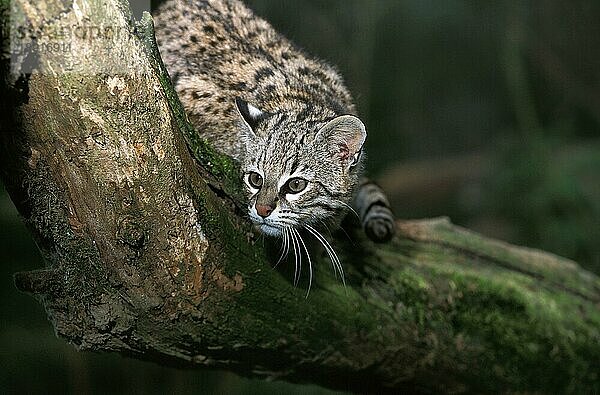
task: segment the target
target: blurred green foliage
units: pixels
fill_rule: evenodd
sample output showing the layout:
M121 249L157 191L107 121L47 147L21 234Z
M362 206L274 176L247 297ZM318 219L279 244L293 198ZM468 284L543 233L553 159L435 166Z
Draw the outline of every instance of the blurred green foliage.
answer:
M541 248L576 260L585 267L600 274L600 22L600 2L595 0L499 1L494 2L422 0L247 0L250 5L280 31L308 51L338 66L356 97L359 111L368 128L369 171L375 176L398 177L401 186L412 162L427 163L413 192L388 191L398 217L449 215L455 222L514 243ZM326 393L318 388L244 380L228 374L199 371L180 371L109 355L80 354L54 337L41 306L30 297L16 292L10 274L43 266L40 257L5 195L0 200L0 245L3 260L0 314L0 362L4 368L0 374L0 392L67 392L284 393ZM484 159L480 169L474 169L462 157L475 154ZM434 179L450 167L456 167L458 176Z
M520 145L508 144L502 146L496 170L493 177L486 180L488 185L485 196L488 213L502 218L509 219L515 230L512 238L525 245L538 247L573 259L589 269L600 273L599 245L600 241L600 144L585 146L575 146L564 149L564 139L552 138L541 140L537 137L529 140Z

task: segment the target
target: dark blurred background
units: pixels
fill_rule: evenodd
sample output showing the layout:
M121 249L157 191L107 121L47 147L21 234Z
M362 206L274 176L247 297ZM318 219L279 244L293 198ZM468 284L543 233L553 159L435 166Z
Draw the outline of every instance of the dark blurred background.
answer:
M369 173L387 189L397 215L403 219L448 215L453 222L508 242L542 249L573 259L589 270L600 275L600 2L596 0L545 1L349 0L247 0L252 7L279 30L309 52L337 65L353 92L368 130ZM0 392L147 393L277 393L320 394L329 392L315 387L247 380L228 373L169 369L113 355L79 353L55 337L41 305L29 296L17 292L12 282L12 272L41 268L44 262L3 189L0 193L0 247L2 261L0 295Z

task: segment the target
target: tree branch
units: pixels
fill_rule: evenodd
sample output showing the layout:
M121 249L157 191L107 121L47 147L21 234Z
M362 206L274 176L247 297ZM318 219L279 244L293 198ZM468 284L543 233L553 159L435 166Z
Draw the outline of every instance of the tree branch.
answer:
M270 268L277 260L255 239L237 207L241 203L235 166L193 136L154 49L149 18L134 24L125 3L116 0L71 2L20 0L16 2L29 25L59 28L85 25L112 26L125 34L114 35L110 52L103 41L72 36L70 52L60 56L40 51L35 73L11 83L9 99L15 104L14 119L2 122L2 181L35 237L48 265L44 270L16 274L15 285L42 301L57 333L80 349L117 352L164 363L225 368L241 374L306 382L355 391L463 392L516 391L597 391L600 387L597 368L600 364L600 281L573 263L551 255L492 241L451 225L447 220L400 221L398 236L388 245L376 246L350 229L351 243L346 236L336 236L335 246L347 270L347 288L329 270L324 251L315 250L316 282L308 298L291 284L292 274ZM50 39L41 35L38 44Z

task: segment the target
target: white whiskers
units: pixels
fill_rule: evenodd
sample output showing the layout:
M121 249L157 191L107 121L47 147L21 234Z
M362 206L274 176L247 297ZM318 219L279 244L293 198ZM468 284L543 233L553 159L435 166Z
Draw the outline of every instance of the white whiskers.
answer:
M295 233L305 252L308 260L309 272L309 284L306 296L307 298L311 288L312 282L313 273L312 268L312 264L311 260L310 255L302 238L298 231L296 229L292 229L292 233L293 231Z
M293 248L295 265L294 268L294 278L293 282L296 288L301 278L303 253L306 254L308 261L309 279L308 288L305 296L308 297L312 286L313 272L312 260L307 247L298 229L292 226L281 226L282 242L280 257L274 267L275 268L289 255L290 247ZM335 276L339 275L344 286L346 286L343 268L341 263L334 249L324 236L316 229L312 226L307 224L300 225L321 243L327 253L332 264L333 271Z
M301 273L302 258L301 253L300 246L293 228L289 228L290 232L289 234L291 238L292 244L294 251L295 261L294 284L294 286L297 286L299 280L299 276Z
M288 227L283 227L282 230L282 235L283 241L281 250L281 254L277 262L274 266L275 269L283 259L288 256L289 250L289 240Z
M334 275L336 272L336 268L343 283L345 287L345 279L342 265L335 251L327 240L313 227L307 224L303 224L304 228L308 231L322 244L326 251L332 263L334 270Z

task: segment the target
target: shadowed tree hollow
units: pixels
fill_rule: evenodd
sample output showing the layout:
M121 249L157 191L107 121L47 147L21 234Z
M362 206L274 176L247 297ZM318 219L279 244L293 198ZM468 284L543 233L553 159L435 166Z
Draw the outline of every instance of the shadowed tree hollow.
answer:
M1 178L45 257L47 267L15 275L16 286L42 302L57 333L81 350L111 351L164 364L223 368L248 376L274 378L360 392L410 391L423 393L524 391L543 392L592 392L600 390L600 280L567 259L494 241L456 227L444 219L398 222L398 234L390 244L374 245L350 226L349 235L333 235L335 247L346 270L346 286L333 274L325 251L314 248L315 279L308 298L305 285L295 289L288 267L272 269L279 255L269 253L244 217L244 204L236 165L199 139L188 124L156 50L149 14L136 23L125 1L16 0L12 3L11 24L22 23L28 33L17 37L25 55L12 57L2 100L14 110L2 116ZM77 31L74 26L99 28L104 34L67 34L58 38L48 32ZM46 51L59 40L69 43L59 51Z

